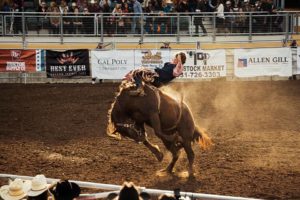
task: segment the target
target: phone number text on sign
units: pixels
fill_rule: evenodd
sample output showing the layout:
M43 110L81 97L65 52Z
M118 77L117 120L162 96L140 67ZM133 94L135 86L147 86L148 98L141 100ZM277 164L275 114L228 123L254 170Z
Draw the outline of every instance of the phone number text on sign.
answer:
M184 78L218 78L222 76L221 73L222 72L224 71L224 65L218 65L214 66L185 66L184 69L183 74L179 77Z
M216 78L221 77L220 72L183 72L183 74L179 77L184 78Z

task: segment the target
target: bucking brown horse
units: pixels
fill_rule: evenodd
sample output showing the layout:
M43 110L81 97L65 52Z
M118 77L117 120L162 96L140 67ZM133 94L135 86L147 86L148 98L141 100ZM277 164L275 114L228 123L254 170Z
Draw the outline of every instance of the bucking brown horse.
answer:
M193 142L197 141L204 150L212 144L210 139L204 132L200 132L194 121L190 110L186 104L182 100L179 102L152 86L147 84L144 86L145 96L131 96L129 92L132 90L132 86L127 87L128 82L123 81L120 87L120 90L115 99L108 114L108 121L107 134L112 137L119 138L122 136L130 138L138 142L142 142L156 157L161 162L163 158L163 154L157 146L150 143L145 132L144 124L145 124L153 128L156 135L161 139L165 146L172 154L172 160L164 171L171 173L173 170L175 164L179 157L179 150L183 148L186 152L189 163L189 175L193 175L194 153L192 147Z

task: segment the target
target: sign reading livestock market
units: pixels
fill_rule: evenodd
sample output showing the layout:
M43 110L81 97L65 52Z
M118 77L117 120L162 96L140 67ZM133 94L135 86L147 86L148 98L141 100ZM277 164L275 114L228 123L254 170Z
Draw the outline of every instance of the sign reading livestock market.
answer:
M87 50L69 50L62 52L47 50L46 53L46 67L47 77L50 78L62 78L78 76L89 76L90 74L89 63L89 51Z
M198 51L192 50L187 50L185 52L187 56L186 62L184 66L183 74L182 74L181 78L190 79L206 79L224 77L226 76L226 61L225 50L208 50L204 51L196 50Z
M20 50L16 49L18 50L0 50L0 72L31 72L42 71L44 67L44 61L43 50Z

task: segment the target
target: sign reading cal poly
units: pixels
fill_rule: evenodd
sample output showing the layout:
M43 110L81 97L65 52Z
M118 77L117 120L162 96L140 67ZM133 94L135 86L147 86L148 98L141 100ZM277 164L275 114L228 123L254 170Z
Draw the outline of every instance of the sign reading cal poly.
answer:
M44 51L42 50L0 50L0 71L3 72L30 72L43 71L44 69Z
M47 50L46 53L46 67L47 77L52 78L74 77L75 76L89 76L90 74L89 63L89 51L87 50L69 50L62 52Z
M96 77L100 79L121 79L129 72L134 69L134 50L113 50L111 51L91 51L91 61L92 73L92 77Z
M292 63L291 48L265 48L263 49L234 49L234 72L236 76L241 77L269 76L273 75L286 76L292 76Z

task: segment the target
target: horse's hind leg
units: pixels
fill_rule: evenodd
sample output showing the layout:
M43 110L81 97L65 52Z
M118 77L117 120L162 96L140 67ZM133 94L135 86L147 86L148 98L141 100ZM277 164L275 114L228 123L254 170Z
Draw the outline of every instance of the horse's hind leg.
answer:
M167 166L166 170L168 173L172 173L174 167L176 162L177 162L177 161L179 157L179 152L180 152L178 148L174 146L174 147L171 151L172 155L172 159L168 166Z
M161 162L163 160L163 156L164 156L162 152L160 150L158 146L156 145L151 144L147 138L145 138L145 141L144 139L143 143L156 157L159 162Z
M163 170L161 171L165 171L169 173L172 173L174 167L179 157L179 153L181 148L183 147L181 146L175 145L174 143L166 142L168 141L163 141L163 142L166 147L172 154L172 159L168 166Z
M183 147L187 155L187 157L189 162L189 166L188 173L189 171L189 176L194 176L194 172L193 168L194 160L195 155L190 142L184 142L183 145Z

